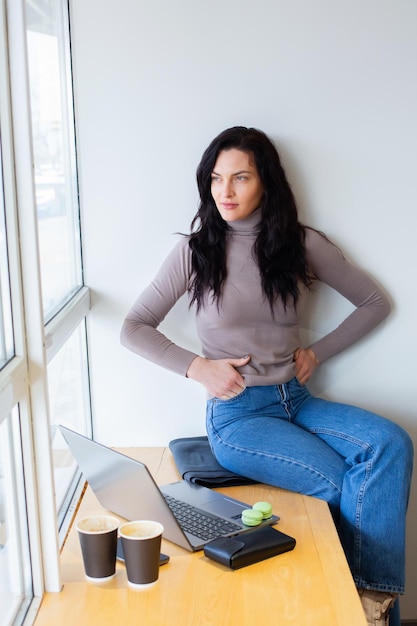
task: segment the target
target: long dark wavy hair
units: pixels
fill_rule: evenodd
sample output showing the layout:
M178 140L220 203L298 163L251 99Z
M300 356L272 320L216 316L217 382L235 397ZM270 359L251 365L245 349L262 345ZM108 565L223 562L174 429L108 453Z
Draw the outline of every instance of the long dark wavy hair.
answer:
M227 235L229 227L226 221L221 217L211 193L211 176L219 154L223 150L237 149L246 153L254 160L264 191L261 207L260 229L253 248L254 257L260 270L263 292L272 309L277 298L281 298L285 308L291 302L296 306L299 296L299 282L309 287L312 280L308 270L305 254L305 228L298 220L296 203L278 154L274 145L264 132L256 129L237 126L222 132L213 140L205 151L197 169L197 181L200 198L199 208L191 223L190 247L192 251L191 300L200 309L209 293L219 305L223 285L227 275L226 256Z

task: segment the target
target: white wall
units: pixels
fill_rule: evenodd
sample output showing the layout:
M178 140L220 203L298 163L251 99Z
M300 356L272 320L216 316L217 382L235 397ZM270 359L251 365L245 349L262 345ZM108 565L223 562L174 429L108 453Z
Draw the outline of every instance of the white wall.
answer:
M119 333L124 315L177 239L175 231L187 231L197 205L195 169L205 145L221 130L235 124L252 125L267 131L279 146L305 222L322 229L386 287L394 303L393 315L364 341L322 367L312 386L313 391L375 410L401 423L417 440L416 327L415 249L417 190L415 182L417 133L416 115L417 3L413 0L257 0L214 0L210 3L193 0L88 0L72 0L72 27L86 280L94 295L89 327L95 431L96 439L111 445L164 445L173 437L204 433L204 391L194 383L146 363L119 345ZM306 336L326 333L351 309L337 295L323 288L306 323ZM186 346L198 349L198 342L184 302L166 320L166 332ZM417 577L416 538L409 535L409 591L403 603L403 617L417 617L417 598L411 591ZM409 518L410 529L417 524L416 490L414 486Z

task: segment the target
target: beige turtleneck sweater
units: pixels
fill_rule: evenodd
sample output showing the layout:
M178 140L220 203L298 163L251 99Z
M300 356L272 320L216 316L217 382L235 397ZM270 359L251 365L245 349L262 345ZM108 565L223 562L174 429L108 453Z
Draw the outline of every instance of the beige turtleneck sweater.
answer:
M269 303L263 296L258 268L253 258L252 251L260 216L258 210L245 220L230 222L227 246L227 275L219 308L209 300L196 316L197 331L201 342L203 356L210 359L235 358L251 355L250 363L239 369L247 386L279 384L287 382L294 376L293 356L296 349L302 347L299 334L300 320L309 292L303 286L297 309L288 305L286 310L278 300L272 317ZM158 330L159 325L180 297L188 291L191 268L191 252L188 245L188 239L183 237L166 259L156 276L135 302L124 322L121 334L122 344L143 357L185 377L190 364L197 354L173 343ZM339 249L316 231L306 229L306 254L310 269L317 279L329 285L349 300L355 307L354 311L334 330L310 346L321 363L343 350L365 335L387 316L390 310L389 301L372 279L345 259Z

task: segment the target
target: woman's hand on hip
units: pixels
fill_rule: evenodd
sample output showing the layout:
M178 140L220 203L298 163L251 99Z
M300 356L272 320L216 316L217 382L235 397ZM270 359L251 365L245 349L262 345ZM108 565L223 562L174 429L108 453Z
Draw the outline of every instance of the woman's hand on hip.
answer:
M250 355L242 358L213 360L200 357L196 357L189 366L187 373L187 377L200 382L207 390L210 395L226 400L234 397L240 393L245 387L245 383L243 378L236 368L246 365L250 359Z
M295 364L295 373L298 380L300 384L304 384L310 379L314 372L319 362L314 352L309 348L304 349L300 348L295 351L293 360Z

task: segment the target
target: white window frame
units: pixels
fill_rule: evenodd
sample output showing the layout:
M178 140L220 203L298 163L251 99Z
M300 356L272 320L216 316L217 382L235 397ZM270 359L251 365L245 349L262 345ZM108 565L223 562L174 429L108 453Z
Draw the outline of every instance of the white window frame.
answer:
M9 255L15 340L15 355L0 372L0 422L19 404L19 409L25 484L34 599L26 617L26 623L31 624L44 592L59 592L62 587L59 557L60 543L55 497L53 461L52 457L47 372L47 364L88 314L90 306L90 294L87 287L82 287L56 315L44 326L37 230L37 216L33 161L29 83L25 19L25 0L0 0L0 28L3 41L0 46L0 100L4 185Z
M30 415L22 415L22 439L26 472L25 478L32 481L34 500L28 504L29 529L35 528L36 538L31 536L32 559L35 551L34 587L35 595L43 593L42 577L38 580L37 572L43 571L44 588L48 591L59 591L61 587L59 560L58 532L54 496L53 468L49 429L48 394L46 372L47 362L46 358L40 274L34 178L28 70L24 4L21 0L7 1L10 83L13 113L13 131L16 180L16 194L19 228L21 275L23 297L21 315L24 320L28 383L30 387ZM23 345L16 345L16 354L24 359Z

